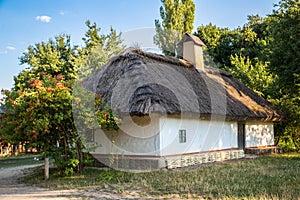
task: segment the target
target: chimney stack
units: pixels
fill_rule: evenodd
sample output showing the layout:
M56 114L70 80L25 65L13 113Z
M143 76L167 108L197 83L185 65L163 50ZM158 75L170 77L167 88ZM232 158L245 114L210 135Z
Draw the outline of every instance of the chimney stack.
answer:
M204 70L204 64L203 51L202 46L205 46L205 44L197 37L193 35L186 33L185 33L182 38L183 50L183 58L188 61L195 66L196 69L200 70Z

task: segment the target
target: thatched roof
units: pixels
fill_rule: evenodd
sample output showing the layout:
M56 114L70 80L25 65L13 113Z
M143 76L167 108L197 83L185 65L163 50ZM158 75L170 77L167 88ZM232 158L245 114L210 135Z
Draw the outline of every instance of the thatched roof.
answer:
M113 58L105 65L84 80L84 86L90 90L101 95L116 112L141 116L153 113L161 113L169 115L181 115L185 113L191 113L202 118L208 118L212 116L218 116L225 117L229 120L254 120L277 121L282 119L282 114L267 101L233 77L229 72L206 66L204 71L199 71L188 62L184 60L152 53L145 52L138 49L130 48Z

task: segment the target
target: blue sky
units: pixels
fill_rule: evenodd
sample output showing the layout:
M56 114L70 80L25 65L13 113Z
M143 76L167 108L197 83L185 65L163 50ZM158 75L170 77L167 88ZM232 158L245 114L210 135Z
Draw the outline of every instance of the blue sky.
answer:
M96 22L101 29L101 33L108 33L110 26L119 31L130 38L135 33L139 33L150 40L152 39L151 35L144 34L144 31L153 33L154 19L160 19L159 12L159 8L161 4L160 0L75 0L0 0L0 88L10 89L13 84L13 76L15 76L25 67L19 65L19 58L28 46L42 41L46 41L50 38L62 33L66 33L71 35L72 44L82 44L81 40L86 30L85 21L89 19L92 22ZM273 9L273 5L280 0L195 0L196 7L194 28L204 24L212 23L220 27L224 27L235 28L244 24L247 20L247 15L257 14L264 16L271 13ZM147 45L147 42L136 41L140 44Z

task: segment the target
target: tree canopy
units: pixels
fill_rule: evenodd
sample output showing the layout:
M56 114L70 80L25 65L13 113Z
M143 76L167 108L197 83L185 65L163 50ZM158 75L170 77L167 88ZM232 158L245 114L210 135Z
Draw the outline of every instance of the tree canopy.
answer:
M177 44L181 39L182 35L185 33L191 33L193 29L194 18L195 6L193 0L161 0L162 4L163 4L160 8L160 14L162 21L161 23L157 18L155 21L156 34L154 37L154 42L162 51L165 55L174 56L180 55L180 49Z
M92 71L96 69L109 60L109 57L123 49L121 35L111 28L110 33L106 35L100 34L100 30L95 23L91 24L88 20L86 23L88 30L83 39L84 43L83 47L71 45L71 37L68 35L60 35L48 41L29 46L27 50L20 59L20 64L26 64L27 68L20 72L15 78L14 86L11 91L6 90L1 92L5 95L2 103L7 110L1 122L1 130L0 134L5 141L12 143L21 144L27 144L40 150L44 155L53 157L62 174L68 175L82 170L82 139L79 134L73 118L73 102L76 106L80 106L80 101L74 101L73 90L76 81L84 75L88 75ZM102 129L116 129L117 125L117 119L108 106L99 106L106 103L98 96L93 94L92 98L95 98L95 105L96 109L103 108L95 113L92 117L89 112L95 112L95 108L88 110L84 110L76 115L82 115L86 123L90 122L95 115ZM80 66L86 66L83 62L93 62L92 69L84 68L83 72ZM88 56L93 55L92 59Z
M215 63L217 67L229 71L242 82L262 96L270 101L282 110L286 115L286 120L275 127L277 143L285 147L286 150L300 150L300 74L299 57L300 59L299 38L300 10L299 1L295 0L282 0L275 7L273 13L264 18L257 15L247 17L248 21L243 27L239 27L232 30L225 28L220 28L212 24L199 26L194 34L198 36L206 44L206 48Z

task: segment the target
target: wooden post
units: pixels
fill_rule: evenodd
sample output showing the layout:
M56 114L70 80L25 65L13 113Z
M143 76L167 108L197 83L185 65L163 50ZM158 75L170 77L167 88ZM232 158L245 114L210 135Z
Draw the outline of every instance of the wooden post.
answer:
M45 180L48 180L49 178L49 157L46 157L45 160L44 164L45 162Z

